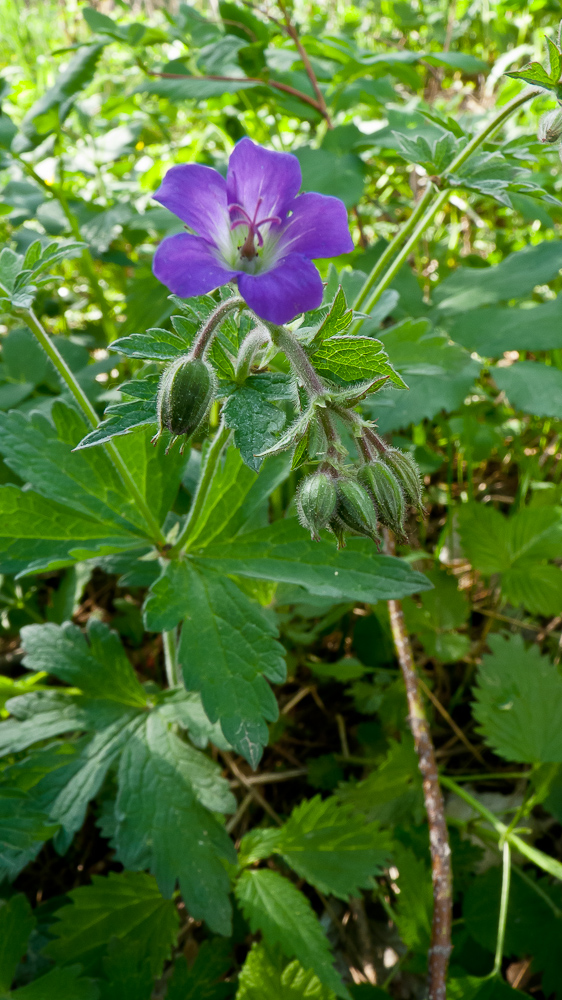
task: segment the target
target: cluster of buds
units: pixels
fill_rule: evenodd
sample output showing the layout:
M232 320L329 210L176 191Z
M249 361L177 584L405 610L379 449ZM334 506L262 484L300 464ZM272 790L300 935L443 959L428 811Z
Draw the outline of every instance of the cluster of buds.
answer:
M353 476L325 462L318 471L308 476L301 482L296 499L298 515L302 525L310 530L313 540L319 540L321 530L330 529L336 537L339 549L345 546L345 532L373 539L379 549L380 541L378 524L391 528L400 537L404 537L404 522L408 503L422 511L422 491L419 470L411 455L394 448L387 448L379 441L382 456L375 458L368 457Z

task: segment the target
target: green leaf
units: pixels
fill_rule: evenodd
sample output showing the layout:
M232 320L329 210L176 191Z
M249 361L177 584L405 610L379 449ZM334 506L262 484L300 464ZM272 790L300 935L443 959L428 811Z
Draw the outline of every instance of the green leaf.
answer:
M56 911L56 921L50 925L50 932L54 939L45 947L45 953L56 962L64 963L79 961L88 969L96 961L111 939L116 938L122 946L131 941L138 943L149 962L152 976L160 975L164 963L169 957L176 940L179 922L177 910L173 901L162 898L153 876L140 872L125 872L118 874L111 871L107 877L93 875L91 884L74 889L68 893L71 903Z
M285 415L283 411L265 399L260 393L244 385L229 397L223 409L223 414L226 425L234 430L234 442L247 466L257 472L263 460L258 456L273 446L277 440L276 436L285 424Z
M398 598L430 588L426 578L396 558L376 554L372 542L349 538L346 549L338 551L332 541L313 542L296 519L278 520L267 527L241 534L235 541L211 544L203 552L195 552L199 566L209 566L219 572L296 584L315 594L340 600L373 603L381 599Z
M394 366L406 380L409 388L409 393L396 393L388 386L362 404L377 421L379 429L383 433L433 418L440 410L453 411L461 405L479 373L481 366L457 345L452 344L446 336L433 330L426 319L416 320L407 320L381 333L385 348Z
M516 605L520 604L537 613L556 614L560 606L562 572L556 567L545 564L544 560L562 555L562 517L559 508L523 508L508 519L491 507L483 504L468 504L458 510L457 515L463 549L475 568L487 575L502 572L502 591L504 598Z
M201 76L193 76L186 73L185 79L169 79L143 80L134 92L153 94L167 99L173 103L188 100L205 100L254 88L259 85L254 81L244 78L243 72L239 70L239 75L235 82L208 80Z
M350 896L360 896L360 890L371 888L373 884L373 876L380 873L390 854L390 842L387 834L381 832L377 824L358 823L351 808L340 803L335 796L322 800L319 795L295 808L287 822L279 832L279 840L275 851L283 856L286 862L303 878L326 894L336 896L347 901Z
M57 400L51 410L52 422L40 413L32 413L29 417L17 411L0 415L0 448L8 466L39 493L84 515L94 518L106 526L110 526L111 532L145 534L146 527L134 501L128 493L109 458L103 451L89 452L77 452L73 449L90 429L83 418L72 406Z
M133 430L146 425L154 426L157 422L156 396L151 400L135 400L117 404L113 404L105 410L105 419L101 421L97 428L84 437L75 450L79 450L104 443L112 439L129 433Z
M451 979L447 986L447 1000L517 1000L515 994L521 991L513 989L501 979L479 978L472 976Z
M24 117L20 133L11 144L16 153L26 152L39 144L45 137L45 131L36 127L38 119L50 119L47 131L51 131L64 122L73 105L75 96L91 82L104 45L100 43L82 47L70 61L65 70L57 76L55 84L38 99ZM52 124L48 113L54 113Z
M284 650L276 640L276 630L256 604L250 601L232 581L213 573L201 574L188 562L170 563L160 581L155 584L146 608L146 625L152 630L175 627L179 615L184 618L180 640L178 655L187 689L200 692L204 708L211 722L219 721L224 735L231 745L255 767L268 740L266 720L275 721L278 713L276 700L265 678L280 684L285 678Z
M195 962L189 969L185 959L182 955L175 963L173 974L169 982L166 1000L226 1000L232 996L232 984L217 981L227 973L232 963L230 955L232 943L216 939L204 941L199 948Z
M454 662L468 652L470 645L469 637L452 631L463 626L466 622L469 614L469 607L467 598L463 591L459 590L456 578L440 570L431 570L426 575L435 588L420 595L421 608L410 598L403 599L403 610L408 631L420 639L428 655L436 657L444 662Z
M27 985L18 988L15 994L18 1000L69 1000L98 1000L98 989L94 981L81 976L82 969L80 965L57 967Z
M474 713L486 742L501 756L510 761L530 763L562 762L562 736L559 721L562 710L562 678L556 668L546 657L542 657L537 646L525 647L519 634L506 637L494 635L487 640L493 654L484 657L478 672Z
M134 334L112 341L111 350L129 357L160 361L174 360L188 350L189 344L185 339L172 331L158 328L151 328L144 334Z
M70 699L64 692L57 690L49 690L36 692L13 698L6 705L15 718L7 720L0 725L0 755L18 752L28 747L39 740L49 739L62 733L85 728L86 719L83 706Z
M337 996L349 999L349 994L333 967L329 944L308 900L292 883L277 872L267 869L244 871L236 884L235 895L253 934L260 931L267 946L273 948L279 947L288 958L296 958L305 970L313 970L320 981L335 992Z
M306 971L296 960L283 967L281 960L275 960L263 945L254 944L247 956L240 974L236 1000L310 1000L334 1000L335 996L332 990L322 984L319 978L310 970Z
M550 67L550 78L553 83L558 83L560 79L562 65L561 54L556 44L546 35L546 40L549 57Z
M508 905L504 955L523 957L532 957L535 974L542 972L542 991L545 996L558 996L562 987L562 979L558 951L558 945L562 931L562 918L555 915L555 907L559 912L562 899L560 884L553 884L549 877L538 879L529 871L525 882L519 875L518 869L514 868L512 877ZM501 894L501 869L495 866L474 878L465 896L463 910L469 932L477 943L491 952L495 949Z
M353 319L353 310L348 308L345 293L340 285L328 312L322 322L309 345L309 350L313 352L324 342L324 340L333 336L345 333L351 324Z
M514 408L537 417L552 417L562 420L562 371L555 367L532 361L519 361L507 367L495 367L492 371L493 377L499 389L503 391Z
M246 465L237 448L231 446L227 450L223 460L216 471L204 505L197 519L192 526L190 537L190 546L205 546L219 536L232 537L238 513L248 497L253 486L259 480L255 473Z
M133 938L124 942L114 937L109 940L106 954L102 961L104 978L97 981L100 992L100 1000L132 1000L151 1000L154 986L154 977L151 971L149 958L144 952L141 944Z
M522 250L510 254L494 267L482 268L459 267L438 286L433 295L439 320L446 315L463 313L483 306L525 297L531 293L536 285L550 282L557 276L562 265L562 240L552 240L529 246Z
M562 569L557 566L536 563L529 565L512 568L504 573L501 580L502 594L503 598L515 607L523 606L532 613L540 615L556 615L562 606Z
M423 802L421 778L412 738L403 738L402 743L391 739L389 743L389 749L381 764L363 780L355 784L342 785L338 792L338 798L344 804L352 807L370 820L376 820L384 824L411 823L413 817L423 816Z
M411 849L395 843L393 850L393 863L398 870L397 884L400 891L395 903L396 923L400 936L409 949L419 954L425 955L430 947L433 904L433 896L431 874L428 865L418 858Z
M26 952L28 940L36 921L26 896L20 893L7 900L0 900L0 991L6 991L10 989L18 964Z
M353 382L373 378L380 376L381 380L387 379L400 388L407 388L407 386L388 361L388 357L380 341L367 337L339 335L324 340L322 344L310 358L319 373L329 376L335 376L347 382Z
M294 150L302 169L302 186L304 191L312 191L340 198L349 209L357 204L363 195L365 172L365 167L360 157L352 153L341 155L325 148L315 149L308 145L301 145Z
M102 546L112 551L138 545L138 537L131 534L118 534L109 527L35 493L9 485L0 487L0 572L11 573L29 573L53 564L58 568L84 558L83 550L74 558L72 554L80 543L85 543L84 548L93 556Z
M140 709L147 705L147 697L135 674L116 633L111 631L107 625L92 617L88 620L87 639L78 627L70 623L59 626L51 623L25 626L21 633L23 646L26 654L24 662L29 669L51 673L66 683L79 688L91 697L107 699Z
M192 750L171 731L157 713L151 713L144 727L130 739L121 758L118 775L119 789L116 806L117 827L115 837L118 858L126 868L136 869L149 867L165 897L170 898L178 881L189 913L196 920L206 920L211 930L226 935L231 933L231 910L228 896L230 885L223 861L235 862L236 856L231 842L222 825L208 810L234 811L235 804L217 765ZM208 763L200 765L200 774L194 773L194 761L199 758Z
M517 80L521 80L533 86L538 86L542 88L556 92L556 88L557 80L553 80L548 72L537 62L530 62L520 71L507 73L504 75Z
M451 318L448 327L451 338L469 350L478 352L482 357L497 357L509 350L545 351L562 347L562 294L555 299L530 308L486 308L468 311ZM501 369L495 368L494 373L499 375Z
M34 847L50 837L56 830L56 824L50 823L49 818L46 814L30 805L25 795L16 789L11 790L4 788L2 792L2 813L0 819L0 870L3 866L5 849L23 851Z

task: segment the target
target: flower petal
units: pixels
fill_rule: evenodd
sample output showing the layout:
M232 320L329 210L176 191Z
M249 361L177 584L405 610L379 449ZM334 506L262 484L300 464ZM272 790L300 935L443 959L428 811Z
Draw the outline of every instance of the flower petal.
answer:
M177 216L200 236L217 244L224 233L229 233L229 221L226 194L226 181L215 169L198 164L181 164L173 167L167 172L161 185L153 197Z
M335 257L352 251L354 247L349 231L347 210L343 202L338 198L315 193L305 193L296 198L291 207L292 214L285 225L278 246L281 253L294 252L301 253L312 259Z
M255 275L244 273L238 275L238 286L241 294L249 306L261 318L276 324L287 323L300 313L320 306L323 295L323 284L318 271L308 258L301 254L290 254L275 267L263 274Z
M180 233L164 239L156 251L153 262L153 274L175 294L185 298L205 294L228 282L235 276L236 272L229 270L218 262L209 244L204 239L184 233Z
M297 196L302 180L300 165L297 158L293 155L264 149L247 138L243 138L236 145L229 159L227 178L227 192L228 204L241 204L251 219L255 215L258 199L262 199L258 212L258 218L263 219L273 216L283 219L291 201Z

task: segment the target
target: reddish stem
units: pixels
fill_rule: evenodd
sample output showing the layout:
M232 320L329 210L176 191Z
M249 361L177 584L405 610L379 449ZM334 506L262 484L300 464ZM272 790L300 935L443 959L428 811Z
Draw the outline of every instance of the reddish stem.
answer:
M451 855L446 821L433 744L416 673L412 650L405 624L401 603L396 600L389 600L388 605L394 643L406 689L409 712L409 723L412 732L420 770L422 774L424 799L428 818L434 902L431 941L428 959L429 1000L446 1000L446 985L448 964L451 951L452 905L452 880ZM391 531L385 531L386 549L389 554L395 555L395 541Z

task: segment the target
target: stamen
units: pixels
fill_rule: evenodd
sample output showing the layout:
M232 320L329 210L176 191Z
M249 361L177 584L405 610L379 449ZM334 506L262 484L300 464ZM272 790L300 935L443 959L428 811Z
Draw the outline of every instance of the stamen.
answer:
M246 225L248 228L247 236L241 249L241 256L250 259L256 256L257 252L255 249L255 237L257 237L259 248L265 244L259 227L269 223L274 223L281 224L281 218L278 216L270 216L258 221L258 213L263 201L262 196L257 199L253 218L250 218L249 214L243 206L238 203L234 203L228 206L229 213L236 212L240 212L244 218L234 220L230 225L230 230L232 231L241 225Z

